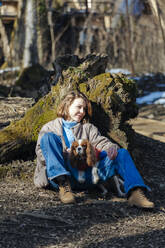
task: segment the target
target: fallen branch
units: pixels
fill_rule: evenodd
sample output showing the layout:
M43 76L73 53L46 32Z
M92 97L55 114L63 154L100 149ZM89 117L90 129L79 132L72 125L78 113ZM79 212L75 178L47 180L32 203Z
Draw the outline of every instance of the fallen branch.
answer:
M65 224L70 225L72 224L72 222L64 220L63 218L58 216L59 217L55 216L51 216L42 214L32 213L26 212L22 212L24 213L17 213L17 215L21 215L35 218L42 219L46 220L53 221L61 222Z

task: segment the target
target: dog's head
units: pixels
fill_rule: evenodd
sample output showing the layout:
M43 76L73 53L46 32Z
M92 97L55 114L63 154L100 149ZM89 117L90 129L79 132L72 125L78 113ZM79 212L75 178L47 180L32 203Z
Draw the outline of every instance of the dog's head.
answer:
M78 166L80 163L84 163L88 166L94 166L96 162L96 155L95 150L88 140L86 139L81 139L73 142L71 148L70 157L71 165L78 168Z
M87 156L87 147L89 144L88 140L83 140L79 139L79 140L73 142L71 148L71 152L75 153L74 154L74 156L76 156L80 158L81 159L82 159Z

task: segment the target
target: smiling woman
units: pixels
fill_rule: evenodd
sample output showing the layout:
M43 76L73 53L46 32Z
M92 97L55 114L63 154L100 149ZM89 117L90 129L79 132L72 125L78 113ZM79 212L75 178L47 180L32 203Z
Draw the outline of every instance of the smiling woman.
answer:
M36 148L37 160L37 165L34 177L34 182L37 187L46 187L50 185L54 188L59 189L59 197L62 203L74 203L76 199L71 189L87 189L96 185L93 181L93 172L92 167L84 167L83 175L84 179L82 184L79 180L82 170L80 174L79 168L72 167L70 160L70 149L75 140L88 140L93 147L100 152L104 152L104 156L100 156L96 165L96 169L98 177L98 183L107 183L110 178L116 174L117 174L124 180L124 190L128 198L128 202L131 206L133 205L144 208L154 208L154 203L149 201L145 196L143 192L150 188L144 184L143 180L138 172L128 151L111 142L107 137L102 136L96 127L88 122L89 117L91 117L92 111L90 101L83 94L78 91L71 91L66 95L59 106L57 114L58 118L45 124L42 128L39 134Z
M84 100L81 98L77 98L77 100L76 98L70 106L69 109L69 117L70 115L69 121L75 121L80 122L83 118L85 115L86 104Z
M61 103L58 108L58 117L62 117L65 120L75 121L79 122L81 121L85 122L89 120L89 119L92 115L92 109L91 104L83 94L79 92L76 92L72 91L66 95Z

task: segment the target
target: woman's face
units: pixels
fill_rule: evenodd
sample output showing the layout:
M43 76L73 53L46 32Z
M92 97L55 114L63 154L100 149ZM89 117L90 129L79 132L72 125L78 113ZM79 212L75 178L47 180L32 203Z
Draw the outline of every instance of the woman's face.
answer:
M80 122L83 118L85 115L86 104L84 100L81 98L76 98L72 103L69 108L68 110L69 112L69 121L73 121Z

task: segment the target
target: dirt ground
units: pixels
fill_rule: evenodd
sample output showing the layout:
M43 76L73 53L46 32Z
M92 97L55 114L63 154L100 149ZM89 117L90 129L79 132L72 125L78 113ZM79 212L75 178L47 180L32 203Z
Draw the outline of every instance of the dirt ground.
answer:
M144 126L135 120L134 126L137 131L136 135L137 147L141 154L141 160L136 163L139 170L143 177L146 184L150 186L152 190L147 196L155 202L155 209L150 211L129 207L126 199L116 197L112 192L104 199L99 192L74 192L76 197L76 204L65 205L60 202L58 198L58 192L42 189L36 189L33 184L33 173L35 166L35 161L14 161L9 165L14 169L8 172L6 177L0 179L0 248L38 248L42 247L47 248L95 248L99 247L104 248L116 248L120 247L131 248L165 248L165 199L164 195L165 189L165 141L158 138L164 136L163 124L165 119L165 108L161 108L159 116L156 107L151 110L152 114L152 119L150 113L145 115L146 111L150 112L151 106L142 109L138 117L143 119L143 125L150 119L156 120L157 131L155 136L147 132L149 126ZM1 111L0 128L3 128L12 118L17 119L17 114L20 110L20 115L23 115L17 104L13 109L10 103L10 98L6 105L7 98L0 101L3 111ZM3 104L9 108L7 119L4 116L5 110ZM32 102L26 101L27 105L31 106ZM21 103L21 99L18 99L21 106L27 107ZM22 171L25 176L22 178ZM1 164L0 167L5 166Z
M13 172L8 173L6 177L0 180L0 247L14 247L18 248L26 247L37 248L42 247L53 248L58 247L65 248L69 247L73 248L120 247L132 247L136 248L143 247L165 248L165 200L164 196L165 188L165 181L164 177L165 173L165 143L150 138L137 133L137 146L142 153L142 160L138 162L138 167L145 181L152 189L148 196L154 201L156 206L154 210L150 211L129 207L126 199L117 198L112 192L106 199L102 198L101 194L96 192L75 192L76 200L76 204L67 205L61 204L58 198L58 193L50 190L36 189L33 184L32 177L35 166L35 161L14 161L9 165L13 167ZM26 177L20 180L20 171L26 172L27 169Z

